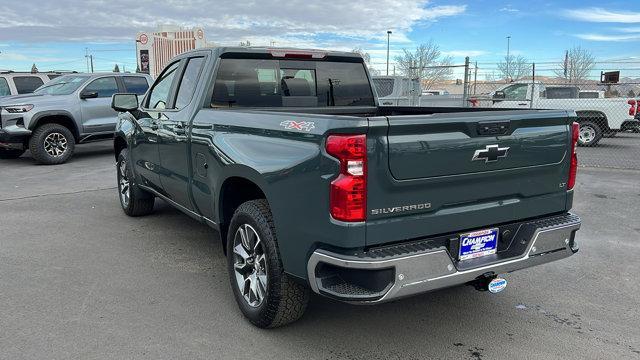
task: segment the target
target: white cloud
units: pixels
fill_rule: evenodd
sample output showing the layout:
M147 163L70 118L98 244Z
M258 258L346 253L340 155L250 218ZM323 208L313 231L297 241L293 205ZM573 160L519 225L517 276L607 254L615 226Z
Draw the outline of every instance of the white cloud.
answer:
M68 60L68 58L57 57L37 56L30 55L25 53L13 52L4 52L4 51L0 54L0 58L4 61L9 61L32 62L56 62Z
M512 7L511 5L508 5L498 10L501 12L505 12L516 13L520 12L520 10Z
M600 34L591 33L587 34L576 34L575 36L581 39L593 41L618 42L631 41L640 41L640 34L619 35L617 34Z
M640 12L622 11L613 11L596 7L592 7L590 8L574 9L566 10L562 13L567 17L578 20L590 22L607 23L640 23Z
M390 29L393 33L391 38L394 43L410 42L407 35L415 26L464 13L467 5L434 6L427 0L381 0L373 3L369 0L335 1L313 0L264 0L258 1L218 0L214 2L207 0L139 0L135 2L128 0L112 0L107 3L100 1L67 0L49 1L26 0L3 0L0 11L7 20L0 23L0 41L36 42L41 41L115 41L132 40L137 31L155 29L158 24L173 24L183 26L203 26L208 40L220 44L235 44L248 40L257 45L264 45L276 40L277 45L318 47L336 38L352 44L363 42L386 41L386 31ZM30 14L26 18L17 14Z

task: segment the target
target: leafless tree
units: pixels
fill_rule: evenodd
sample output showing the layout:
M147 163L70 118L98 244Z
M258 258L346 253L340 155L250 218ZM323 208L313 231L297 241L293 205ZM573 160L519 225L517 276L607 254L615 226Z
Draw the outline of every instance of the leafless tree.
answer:
M591 71L595 65L595 59L591 52L579 46L576 46L569 50L565 57L565 60L559 63L554 71L557 76L565 79L570 83L577 83L588 78Z
M403 54L395 57L397 66L402 74L412 79L420 79L424 89L430 89L436 84L448 79L453 73L451 66L452 62L452 58L448 55L443 57L438 45L436 45L432 40L427 43L420 44L414 52L403 49Z
M352 49L352 52L360 54L363 58L365 63L371 74L372 75L379 75L380 71L372 67L371 62L371 58L370 54L365 51L360 47L359 47Z
M505 56L504 60L497 64L499 75L508 82L520 80L526 76L531 75L531 64L525 57L518 55L520 56L508 55L510 56Z

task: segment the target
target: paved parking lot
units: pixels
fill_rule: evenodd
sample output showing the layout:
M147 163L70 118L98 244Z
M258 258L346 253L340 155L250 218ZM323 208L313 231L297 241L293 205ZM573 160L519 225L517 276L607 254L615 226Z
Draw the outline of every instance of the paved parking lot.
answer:
M353 306L314 296L304 318L288 327L267 331L254 328L245 321L233 301L217 233L158 201L155 214L142 218L128 218L120 210L115 190L113 160L109 142L79 147L80 154L69 163L58 167L35 166L27 156L15 161L0 160L0 359L9 359L327 359L606 359L640 359L640 241L640 171L582 168L579 173L574 211L583 217L584 224L578 235L582 250L570 259L507 275L509 287L498 295L477 292L469 287L454 288L374 307Z
M578 151L579 161L581 165L591 167L640 170L640 133L635 133L626 132L619 133L614 137L601 139L597 146L588 148L579 146Z

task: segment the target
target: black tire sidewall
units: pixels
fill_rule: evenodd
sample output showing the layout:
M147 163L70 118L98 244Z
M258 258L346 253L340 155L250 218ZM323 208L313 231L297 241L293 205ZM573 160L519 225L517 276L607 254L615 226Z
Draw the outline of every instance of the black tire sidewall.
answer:
M50 123L52 124L45 124L36 129L29 142L29 146L33 157L40 163L48 165L52 165L65 163L73 155L75 147L75 139L72 132L65 126L58 124ZM54 157L47 153L44 147L44 142L47 136L55 132L62 134L67 141L67 147L62 156Z
M262 222L254 218L254 212L261 213L256 206L251 212L244 211L244 207L242 205L236 213L231 221L227 235L227 265L232 290L237 303L243 314L255 325L262 327L267 327L271 324L264 322L268 315L268 307L278 307L273 301L279 301L279 293L277 292L280 282L280 278L278 275L282 270L282 266L280 262L275 239L270 229L261 224ZM235 234L239 226L245 224L249 224L254 228L260 237L263 244L266 257L267 290L265 298L262 303L257 307L253 307L247 304L238 287L235 276L233 245Z

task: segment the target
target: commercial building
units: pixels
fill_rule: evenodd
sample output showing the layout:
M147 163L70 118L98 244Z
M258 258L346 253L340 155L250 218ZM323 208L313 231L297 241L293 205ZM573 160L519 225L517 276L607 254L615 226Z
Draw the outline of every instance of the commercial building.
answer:
M168 25L160 25L156 31L148 31L138 32L136 36L136 55L138 68L140 72L147 73L156 78L167 64L171 58L187 51L207 46L204 32L202 28L184 28Z

